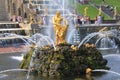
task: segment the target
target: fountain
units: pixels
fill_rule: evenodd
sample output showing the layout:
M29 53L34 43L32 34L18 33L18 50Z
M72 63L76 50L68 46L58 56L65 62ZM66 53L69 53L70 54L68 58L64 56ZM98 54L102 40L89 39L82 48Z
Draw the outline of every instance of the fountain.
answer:
M77 76L81 74L85 74L90 72L92 68L93 69L108 69L107 65L106 67L107 62L102 56L98 50L96 49L94 45L90 46L86 45L81 45L81 47L79 47L75 45L68 44L65 39L66 35L66 31L68 27L68 23L67 20L61 17L59 12L58 11L54 17L53 17L52 21L54 25L54 28L56 40L55 46L54 48L54 44L52 47L51 45L54 42L45 36L40 36L40 38L39 39L38 35L33 36L36 42L36 45L32 47L32 48L29 53L25 55L23 60L22 61L20 65L20 68L23 68L28 69L27 79L29 80L30 74L32 73L36 73L36 74L50 78L53 77L51 78L56 77L54 78L69 76L67 77L73 76ZM62 24L61 24L63 20L65 22L65 26ZM48 41L52 41L52 42L50 45L49 43Z
M98 48L100 50L110 49L114 49L118 48L119 45L120 47L119 42L120 44L120 38L119 40L118 36L114 33L118 31L115 29L114 31L114 29L112 30L99 32L95 32L90 34L83 39L80 43L78 47L79 47L84 44L88 43L95 44L96 48Z
M6 67L11 70L1 69L1 68L4 63L0 63L0 70L6 70L0 72L0 80L14 80L17 76L17 80L51 80L52 77L52 80L61 80L61 76L62 78L62 80L69 80L83 79L92 80L90 79L97 80L105 80L104 76L110 80L110 77L112 73L112 79L117 80L120 78L120 71L117 72L116 69L115 72L113 68L115 68L118 70L119 70L119 63L118 65L119 60L117 57L118 60L114 61L116 59L112 57L111 59L107 58L112 56L110 56L106 57L108 53L103 56L102 55L98 50L102 50L106 49L107 50L119 48L119 40L115 34L114 31L116 30L110 31L98 32L92 33L87 36L81 41L79 45L68 44L67 41L71 42L69 41L71 40L66 40L65 35L67 34L63 32L61 31L57 31L57 29L65 29L65 30L66 33L66 30L68 28L69 28L67 20L64 22L66 23L64 27L64 25L60 22L60 26L55 28L55 24L53 20L54 25L55 35L60 38L60 40L56 39L56 44L54 44L54 41L49 37L45 35L38 33L35 34L29 38L24 38L20 35L12 34L12 37L16 37L16 36L20 38L30 47L29 52L28 52L24 55L23 59L20 64L20 67L25 69L10 69L9 66L10 64L6 66ZM0 61L2 61L6 58L5 62L8 58L8 63L10 59L15 59L15 57L9 58L3 57L7 55L0 55ZM14 60L13 60L11 61L12 65L13 65L16 63L19 64L18 59L15 63ZM86 74L86 70L89 70L90 70L91 73L89 75L89 71L88 72L88 74ZM112 65L114 62L118 67L116 68L117 67L113 65ZM109 66L111 70L105 70L109 68L106 66ZM98 72L108 72L106 73L98 74L100 73ZM97 72L98 75L94 75L94 72ZM106 45L102 43L108 42L107 45ZM35 72L38 75L34 75ZM95 43L91 43L95 41ZM65 28L65 27L68 27L66 29ZM73 33L75 31L74 29ZM69 36L68 33L67 36ZM69 37L68 37L69 39L71 38ZM113 76L114 73L115 76ZM111 54L114 55L116 54ZM14 68L13 66L11 67ZM96 48L97 46L97 50ZM27 68L27 72L26 70Z

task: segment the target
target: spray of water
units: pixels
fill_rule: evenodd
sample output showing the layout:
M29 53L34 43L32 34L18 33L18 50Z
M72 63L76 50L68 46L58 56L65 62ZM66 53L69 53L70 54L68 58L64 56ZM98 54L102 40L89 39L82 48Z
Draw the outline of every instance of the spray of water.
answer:
M116 44L115 38L116 39L120 41L118 37L116 36L115 31L116 30L110 30L110 31L96 32L92 33L88 35L82 40L78 46L79 47L84 44L88 42L93 39L95 39L93 44L95 44L95 46L99 49L105 50L106 49L114 49L118 48Z
M105 58L110 57L116 57L120 58L120 54L110 54L102 56Z
M103 72L112 73L117 75L120 76L120 73L115 72L113 71L101 69L95 69L97 70L92 70L92 72Z
M0 79L8 76L9 75L1 74L0 75Z
M0 74L7 72L11 72L14 71L12 72L17 71L28 71L25 69L7 69L9 70L0 71Z

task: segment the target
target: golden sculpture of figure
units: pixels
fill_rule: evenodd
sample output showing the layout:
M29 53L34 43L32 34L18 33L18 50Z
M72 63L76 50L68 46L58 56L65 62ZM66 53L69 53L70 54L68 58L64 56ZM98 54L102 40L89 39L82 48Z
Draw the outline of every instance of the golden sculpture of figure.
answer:
M102 10L101 7L97 10L99 10L98 15L101 15L102 14Z
M116 17L118 15L116 5L114 8L114 17Z
M34 17L31 13L29 16L30 16L30 23L34 23L35 22Z
M66 33L68 26L68 21L64 19L60 16L60 12L58 11L57 10L56 15L52 18L53 26L54 24L54 29L56 37L56 45L60 44L61 43L65 43L66 42L65 39ZM65 26L60 23L63 21L65 22Z
M88 7L85 7L84 10L84 16L87 16L87 13Z
M98 32L102 32L108 29L106 28L108 27L103 27L103 28L98 31Z

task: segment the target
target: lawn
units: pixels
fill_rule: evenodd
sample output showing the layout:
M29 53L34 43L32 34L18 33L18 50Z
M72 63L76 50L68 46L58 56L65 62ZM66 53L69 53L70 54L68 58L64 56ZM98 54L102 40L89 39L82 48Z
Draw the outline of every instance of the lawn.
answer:
M92 20L97 16L99 11L97 11L99 10L94 7L90 5L82 5L79 3L77 2L76 4L74 0L70 0L69 3L71 6L72 7L76 7L77 8L77 12L83 15L84 15L84 8L87 7L88 7L87 13L88 17L89 15ZM111 20L113 18L111 18L107 15L103 13L102 12L102 16L104 16L104 19L107 20ZM98 4L99 4L99 3L98 2Z
M94 7L90 5L82 5L78 3L77 4L77 10L80 14L84 15L84 8L87 7L88 7L87 13L88 17L89 15L91 19L93 19L97 16L98 16L99 11L97 11L99 10ZM103 15L105 20L108 20L113 19L111 18L107 15L104 13L102 13L102 17Z
M110 5L111 7L115 7L116 5L118 13L120 14L120 0L103 0L106 2L104 3L103 4L102 0L90 0L90 2L96 4L100 5L101 4Z

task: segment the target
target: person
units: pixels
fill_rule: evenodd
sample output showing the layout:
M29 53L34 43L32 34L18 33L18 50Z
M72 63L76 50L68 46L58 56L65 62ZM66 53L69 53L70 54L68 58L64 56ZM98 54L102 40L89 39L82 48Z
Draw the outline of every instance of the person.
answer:
M81 19L82 24L85 24L86 21L84 15Z
M52 18L52 22L54 27L54 29L56 36L56 45L60 44L61 43L66 43L65 39L66 33L68 26L68 21L67 20L62 18L59 11L57 11L55 16ZM61 23L63 20L65 22L65 26L64 27Z
M102 16L100 15L98 15L97 19L98 17L98 24L101 24L102 22Z
M95 22L96 25L98 22L98 20L97 15L94 20Z
M88 15L86 18L86 24L90 24L90 17Z
M22 16L17 16L17 20L18 22L22 22Z

